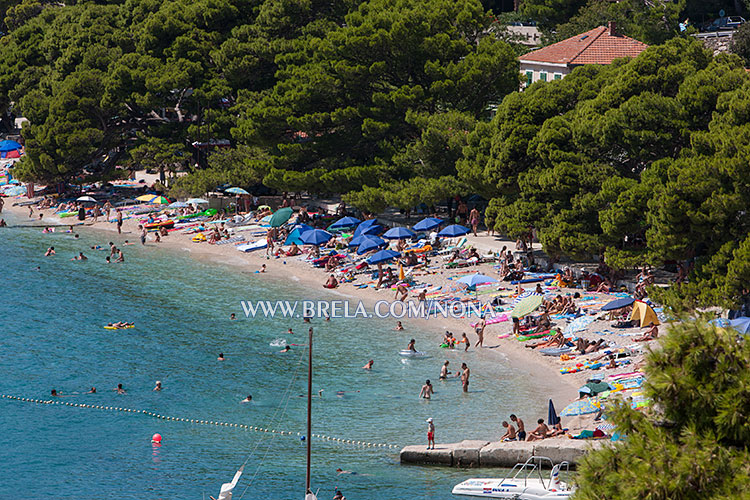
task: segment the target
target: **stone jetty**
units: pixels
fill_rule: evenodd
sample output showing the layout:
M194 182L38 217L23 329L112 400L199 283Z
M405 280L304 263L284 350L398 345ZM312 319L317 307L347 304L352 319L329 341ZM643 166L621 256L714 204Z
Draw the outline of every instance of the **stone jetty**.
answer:
M566 439L550 439L541 441L525 442L493 442L477 440L465 440L458 443L437 444L435 448L428 450L425 445L414 445L403 448L400 453L400 460L402 464L436 465L460 467L502 467L509 468L519 463L525 462L532 455L548 457L555 463L567 461L573 469L585 454L593 448L603 446L606 441L590 441Z

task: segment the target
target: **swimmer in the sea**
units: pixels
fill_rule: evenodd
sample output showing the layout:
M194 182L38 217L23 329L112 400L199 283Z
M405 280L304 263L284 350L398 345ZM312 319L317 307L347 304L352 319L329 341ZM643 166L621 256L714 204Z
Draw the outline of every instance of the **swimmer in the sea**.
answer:
M217 359L219 361L224 361L225 359L224 355L222 354L224 353L220 353Z
M113 390L119 395L126 394L126 392L123 387L122 384L123 383L118 383L117 388Z
M52 256L56 254L55 250L53 246L52 246L48 248L44 255L45 256Z
M51 392L51 396L53 397L57 397L61 395L61 393L59 393L55 390L57 389L52 389Z
M156 384L153 390L154 391L161 391L162 389L162 385L161 381L156 381Z
M79 252L78 256L73 257L71 260L74 261L78 260L79 261L84 261L89 259L81 252Z
M287 332L286 333L290 335L293 335L294 333L292 329L293 328L289 328Z
M364 370L371 370L373 366L374 362L373 358L372 360L371 358L363 367Z
M288 352L292 349L291 348L289 345L285 345L283 349L278 352L284 353Z
M233 320L237 319L236 318L236 317L235 313L231 313L230 315L230 319Z
M85 394L95 394L97 392L95 387L91 387L91 389Z
M415 339L411 339L407 347L407 350L413 352L417 352L416 348L415 347Z
M243 403L247 403L252 402L252 396L250 395L248 395L245 399L240 402Z
M393 329L396 331L400 331L404 330L404 328L401 321L397 321L397 324L395 328Z

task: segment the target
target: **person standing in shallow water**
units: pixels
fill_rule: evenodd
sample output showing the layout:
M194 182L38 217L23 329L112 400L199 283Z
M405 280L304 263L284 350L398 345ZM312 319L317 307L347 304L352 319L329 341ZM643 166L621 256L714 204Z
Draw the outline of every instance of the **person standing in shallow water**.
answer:
M469 380L470 374L470 370L467 365L466 363L462 363L461 368L462 368L461 379L463 388L463 392L468 392Z

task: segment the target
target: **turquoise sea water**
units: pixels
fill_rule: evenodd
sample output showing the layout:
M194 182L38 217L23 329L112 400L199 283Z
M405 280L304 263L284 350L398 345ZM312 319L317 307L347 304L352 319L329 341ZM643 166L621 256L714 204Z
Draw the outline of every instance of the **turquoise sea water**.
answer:
M62 401L143 409L170 416L246 424L304 433L306 368L302 346L284 354L268 344L277 337L304 344L308 327L301 320L244 318L239 300L340 298L290 282L262 278L248 269L196 261L186 252L171 252L155 247L125 246L125 264L104 264L105 252L90 250L90 245L138 239L133 235L85 232L77 240L65 233L41 234L40 229L0 229L0 251L5 289L0 304L0 393L47 399L52 387L66 395ZM304 444L298 437L272 435L231 428L160 420L138 414L0 400L0 498L18 497L37 498L199 499L218 494L220 484L231 479L237 467L250 457L234 499L302 499L304 491ZM439 443L468 439L495 439L501 434L499 423L514 411L530 423L547 412L544 384L533 384L502 360L479 360L475 353L449 352L437 348L440 330L392 330L393 320L336 319L330 322L315 319L315 390L324 389L323 397L314 401L314 433L350 439L399 445L424 443L427 417L435 417ZM350 499L448 499L453 485L471 476L501 472L398 465L398 450L360 447L313 439L313 484L321 499L332 498L336 486ZM472 369L471 393L462 395L459 381L438 382L439 366L447 358L455 368L464 360ZM433 356L429 360L403 360L396 354L411 337ZM432 379L437 393L431 402L417 399L425 378ZM118 320L136 321L136 329L109 331L101 325ZM162 447L153 447L149 438L158 431L164 438ZM68 260L80 250L90 258L86 263ZM371 357L376 365L370 374L360 368ZM122 382L128 394L118 396L111 390ZM42 253L52 244L58 254L46 259ZM337 466L359 474L336 476ZM163 381L163 392L152 392L156 379ZM247 394L253 394L253 404L239 404ZM217 353L224 351L227 361L216 362ZM93 386L98 394L77 394ZM295 337L283 334L292 326ZM239 320L228 320L233 311Z

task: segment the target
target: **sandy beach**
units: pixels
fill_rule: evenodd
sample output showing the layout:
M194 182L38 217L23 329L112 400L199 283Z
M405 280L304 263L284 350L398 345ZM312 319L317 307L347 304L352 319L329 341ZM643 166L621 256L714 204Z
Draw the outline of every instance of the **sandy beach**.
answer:
M573 361L563 361L557 356L543 356L519 342L511 334L512 324L509 320L489 325L485 329L484 348L475 348L473 344L477 338L471 325L477 318L454 318L438 316L427 319L403 318L405 331L399 333L399 348L405 348L409 338L409 327L417 327L434 333L435 345L439 345L445 331L452 331L458 339L465 332L472 344L469 352L478 359L503 361L510 364L514 370L543 385L560 409L578 397L578 389L590 378L632 372L642 359L642 355L632 356L630 364L613 370L584 371L562 374L560 369L590 356L582 356ZM337 289L329 290L322 286L327 276L324 270L314 268L299 257L267 258L264 250L247 253L237 251L232 244L218 245L192 241L192 235L175 230L156 244L153 234L149 234L146 246L170 251L187 253L191 258L235 267L264 280L292 281L308 291L310 300L346 299L352 302L361 301L369 308L378 301L394 301L393 289L358 288L361 278L353 284L343 282ZM106 236L101 244L111 241L123 249L127 260L127 246L120 246L126 241L139 243L138 218L124 220L122 234L118 235L114 222L107 222L101 219L95 224L88 218L85 224L76 226L76 231L97 231ZM446 270L436 257L430 274L415 275L417 282L447 289L457 286L450 278L476 271L491 275L496 274L492 264L487 263L462 269ZM627 338L642 333L640 328L622 330L615 333L608 329L608 322L597 318L579 335L593 340L604 339L620 345L631 342ZM34 219L28 219L29 224L42 227L46 224L58 226L64 221L49 210L42 211L43 220L38 219L39 212L35 210ZM563 418L563 425L572 430L583 428L591 424L591 416ZM28 208L6 203L6 209L17 215L21 222L28 217ZM513 294L516 287L507 283L498 283L498 288ZM612 300L614 296L586 293L587 298L595 294L597 302ZM569 289L551 290L547 293L571 294L582 290ZM263 264L267 265L265 273L256 273ZM557 321L556 328L565 329L565 323ZM526 284L526 290L533 290L534 284ZM482 377L481 373L472 373L473 377ZM410 296L408 300L415 301L416 297Z

